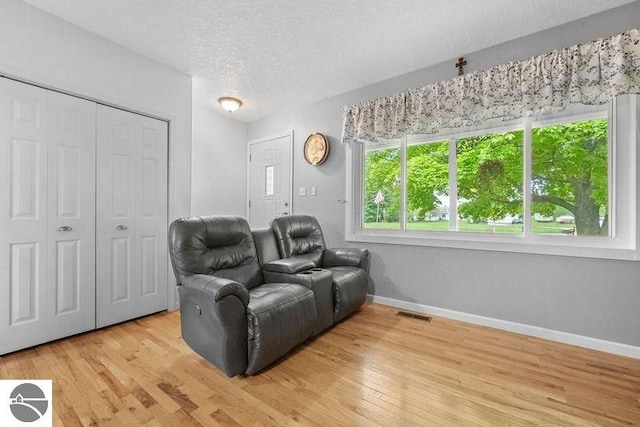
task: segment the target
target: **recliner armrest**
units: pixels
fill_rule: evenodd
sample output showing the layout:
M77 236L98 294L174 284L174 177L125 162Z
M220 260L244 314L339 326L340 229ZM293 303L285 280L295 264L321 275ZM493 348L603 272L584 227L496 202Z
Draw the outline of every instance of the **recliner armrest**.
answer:
M214 301L217 302L230 295L238 297L246 309L249 302L249 293L246 287L232 280L216 276L212 276L203 274L197 274L185 278L181 281L181 285L190 288L195 288L200 290L211 296Z
M338 248L336 249L326 249L324 252L324 256L323 267L349 266L358 267L368 271L369 265L369 252L367 249L353 248Z
M183 278L179 287L182 337L188 345L207 360L219 368L231 377L245 372L248 362L248 342L247 309L249 301L249 292L245 287L238 283L225 278L203 274L198 274Z
M307 258L301 257L290 257L292 258L281 259L268 262L263 265L263 269L266 271L272 272L292 274L296 273L316 267L313 261Z

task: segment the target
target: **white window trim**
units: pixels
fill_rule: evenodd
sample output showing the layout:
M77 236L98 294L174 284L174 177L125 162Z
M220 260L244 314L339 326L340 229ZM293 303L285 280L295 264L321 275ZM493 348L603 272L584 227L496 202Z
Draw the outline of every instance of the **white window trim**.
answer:
M609 179L610 227L611 238L576 236L537 235L530 232L529 218L525 215L525 232L517 235L501 234L471 233L400 230L367 229L363 227L362 202L364 187L363 144L347 144L346 163L346 195L345 228L347 241L373 243L499 251L624 260L640 260L640 238L637 234L639 209L637 203L640 197L636 183L639 150L635 147L640 143L640 119L636 115L640 108L640 96L622 96L611 102L609 118ZM531 162L531 141L525 140L525 194L530 194ZM567 117L555 119L527 120L527 126L567 122ZM407 142L401 144L396 140L383 146L390 147L400 145L402 159L405 155ZM453 134L420 140L424 142L448 140L457 136ZM525 197L525 209L527 213L531 197ZM401 207L401 219L406 217L404 202ZM402 162L402 177L406 176L406 164ZM450 143L450 158L456 154ZM588 115L571 115L577 120ZM525 132L525 139L529 139L530 133ZM479 129L478 134L487 132ZM403 201L407 194L402 194ZM471 135L465 131L464 136ZM452 188L450 194L456 191Z

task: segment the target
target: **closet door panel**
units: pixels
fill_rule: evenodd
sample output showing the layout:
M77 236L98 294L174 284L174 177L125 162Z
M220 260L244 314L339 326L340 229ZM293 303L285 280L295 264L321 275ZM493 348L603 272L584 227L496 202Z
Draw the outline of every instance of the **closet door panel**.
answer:
M49 214L48 253L48 267L50 312L52 328L52 338L59 338L95 328L95 191L96 103L53 92L48 93L49 120L48 133L48 168L49 174L48 209Z
M132 286L139 281L139 269L134 255L136 250L134 237L135 219L136 189L130 184L139 180L139 169L137 163L140 150L140 141L136 127L135 118L130 113L99 105L97 133L98 138L97 225L97 326L101 327L130 318L132 307Z
M43 299L41 294L42 280L38 270L42 263L42 257L40 252L41 246L36 242L28 243L15 243L10 245L10 268L9 289L10 297L9 312L9 325L19 327L30 322L36 322L42 318L39 308Z
M47 315L47 139L47 98L44 90L0 77L0 276L0 355L46 341L50 331Z
M167 126L164 122L103 106L98 106L98 146L97 225L98 229L97 322L98 328L162 310L167 308L166 290L167 284L167 248L166 243L167 221L166 211L167 207Z
M141 282L140 295L144 305L149 312L167 309L167 261L168 257L167 248L167 197L168 179L167 174L168 130L166 122L140 116L139 118L141 137L141 154L140 161L141 177L139 190L141 195L137 209L137 230L136 237L140 251L139 255L142 261L141 270Z

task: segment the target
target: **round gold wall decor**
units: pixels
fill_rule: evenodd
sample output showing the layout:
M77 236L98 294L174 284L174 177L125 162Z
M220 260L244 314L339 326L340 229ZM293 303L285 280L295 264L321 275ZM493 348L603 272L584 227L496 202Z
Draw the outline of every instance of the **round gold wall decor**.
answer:
M307 139L304 145L304 157L307 162L312 165L320 165L326 160L329 154L330 148L328 139L322 133L312 133Z

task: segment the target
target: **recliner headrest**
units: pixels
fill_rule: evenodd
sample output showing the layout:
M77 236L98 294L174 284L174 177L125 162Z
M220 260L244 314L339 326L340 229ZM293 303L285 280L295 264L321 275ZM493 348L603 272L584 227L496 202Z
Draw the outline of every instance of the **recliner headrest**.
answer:
M315 217L307 215L292 215L275 218L272 222L271 225L277 239L280 255L285 258L313 253L319 253L318 259L313 261L320 267L322 254L326 246L320 225Z
M215 275L240 281L249 288L259 284L262 280L253 239L248 223L244 218L235 216L204 216L178 219L171 224L169 232L169 243L171 259L178 282L183 277L199 274ZM241 281L246 279L247 283Z

